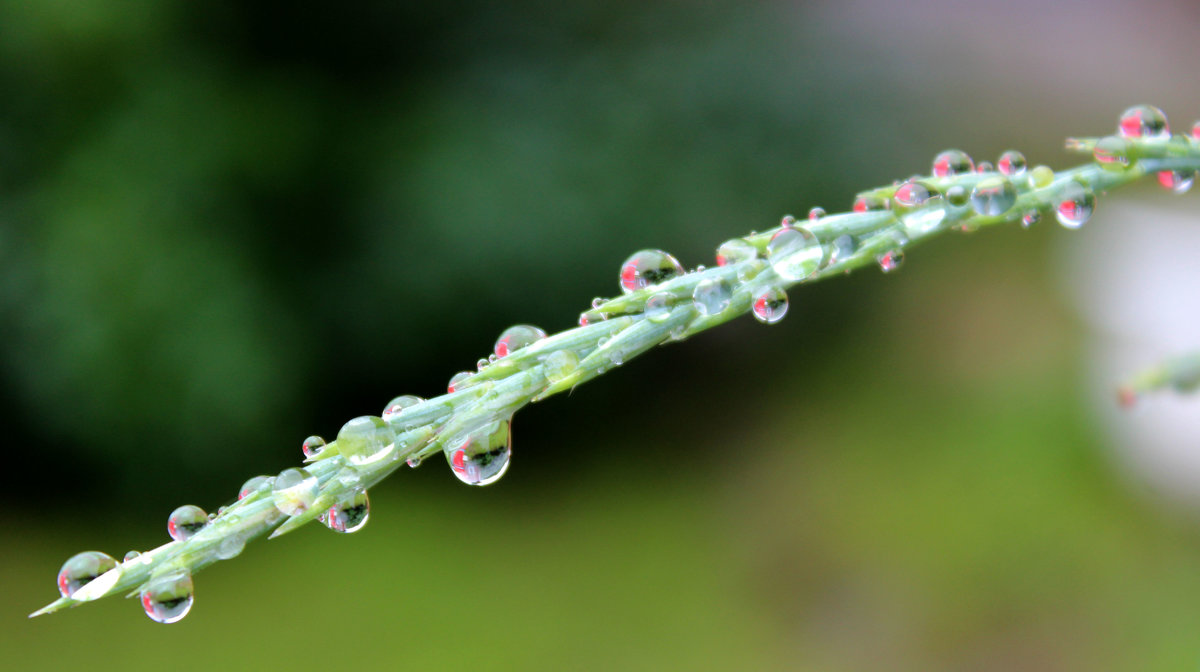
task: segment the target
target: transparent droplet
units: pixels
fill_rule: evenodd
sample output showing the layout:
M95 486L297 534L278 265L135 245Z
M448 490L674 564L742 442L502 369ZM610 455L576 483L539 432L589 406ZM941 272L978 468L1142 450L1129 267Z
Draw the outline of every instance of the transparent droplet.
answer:
M985 178L979 181L972 191L970 198L971 206L977 214L985 216L996 216L1003 215L1015 205L1017 197L1017 193L1015 188L1007 177L999 176Z
M591 302L591 307L594 309L598 308L605 303L607 299L600 297L594 297Z
M1156 176L1158 181L1161 186L1177 194L1182 194L1188 191L1193 185L1196 175L1196 171L1159 171Z
M366 490L360 490L340 499L338 503L330 507L322 521L330 530L341 533L352 533L358 531L367 523L369 516L369 500Z
M353 465L360 466L374 463L387 457L394 452L396 434L393 428L380 417L372 416L361 416L348 421L338 433L337 445L340 455Z
M215 553L218 558L222 560L228 560L238 556L244 550L245 544L245 538L239 534L234 534L224 538L217 544Z
M667 319L670 315L669 306L670 308L671 295L666 292L662 292L653 295L647 299L643 311L646 318L654 322L661 322Z
M1107 136L1098 140L1093 149L1093 157L1097 164L1107 170L1119 171L1124 170L1130 166L1129 141L1123 137L1117 136Z
M506 420L493 423L463 439L446 451L447 458L454 475L468 485L487 485L499 479L507 470L511 455L511 439L510 422Z
M1040 223L1042 216L1040 210L1032 209L1025 212L1022 217L1021 224L1023 228L1028 229Z
M920 181L911 180L904 183L898 187L893 197L897 206L904 208L911 208L923 206L938 195L937 190Z
M817 272L826 262L826 253L815 236L806 229L798 227L779 231L772 237L767 246L767 258L778 275L785 280L792 281L802 280Z
M259 490L272 485L274 478L269 476L261 475L250 478L246 481L239 490L238 499L240 500Z
M858 242L856 238L849 234L842 234L833 240L830 244L830 263L832 264L845 260L854 254L858 247Z
M494 345L494 352L497 357L502 358L547 337L546 331L531 325L514 325L504 331ZM594 308L599 306L593 303ZM601 299L601 304L605 301Z
M860 213L885 210L890 209L890 201L886 198L882 196L867 194L862 194L857 196L853 204L853 212Z
M135 550L131 550L126 553L123 559L123 562L128 562L137 558L140 557L141 553Z
M575 352L568 350L558 350L547 356L543 362L544 374L549 382L554 383L559 381L565 378L573 372L578 366L578 357Z
M718 266L724 266L757 258L758 254L757 248L747 240L740 238L736 238L727 241L720 245L716 253L716 261Z
M384 421L390 424L398 421L400 416L405 409L414 407L424 402L423 398L413 395L401 395L391 400L385 407L381 416Z
M198 506L190 505L183 505L174 510L170 515L168 521L168 531L171 538L177 541L183 541L193 536L205 527L209 521L208 514Z
M1025 157L1021 152L1014 150L1009 150L1001 154L997 163L997 167L1000 173L1011 178L1024 175L1027 169L1027 162Z
M788 309L788 298L786 293L782 288L768 287L758 292L754 298L752 305L753 314L758 321L767 324L773 324L783 319Z
M1149 140L1166 140L1170 138L1169 127L1166 116L1159 108L1148 105L1139 105L1127 109L1119 118L1117 130L1120 135L1127 138L1141 138Z
M1193 126L1191 133L1191 137L1193 141L1200 141L1200 121L1196 121Z
M477 370L482 371L490 365L490 361L486 358L481 358L477 360Z
M631 255L622 265L620 274L619 283L623 292L628 293L650 286L657 285L684 274L684 269L674 257L667 253L660 250L642 250Z
M715 315L726 309L731 304L733 289L725 279L713 279L709 278L698 283L693 292L693 303L698 312L702 315Z
M414 469L420 466L423 460L420 456L414 455L407 458L406 461L407 466Z
M585 311L585 313L581 313L578 322L579 326L586 326L589 324L589 320L588 316ZM449 390L452 391L454 390Z
M951 149L942 152L935 157L932 166L932 172L937 177L950 177L974 172L974 164L970 156L960 150Z
M1029 174L1030 185L1035 188L1043 188L1050 185L1055 180L1055 173L1050 167L1043 165L1039 165L1032 169Z
M952 205L957 207L965 205L969 199L969 195L966 189L960 185L955 185L946 190L946 200Z
M1055 211L1056 217L1061 225L1069 229L1077 229L1084 225L1090 218L1094 211L1095 205L1094 191L1078 182L1071 181L1064 185L1058 196L1058 200Z
M306 438L302 444L302 452L306 458L312 459L325 450L326 442L321 436L314 435Z
M116 567L117 563L111 556L99 551L86 551L77 554L68 559L62 566L57 576L57 583L60 593L64 597L69 597L81 588Z
M987 161L982 161L977 164L976 168L976 172L982 174L986 173L995 172L995 169L992 163Z
M891 250L877 257L877 261L881 269L885 273L890 273L900 268L904 261L904 254L902 250Z
M449 393L452 393L461 388L466 381L472 377L473 373L469 371L461 371L463 372L456 373L450 380L447 388ZM581 323L586 324L586 322L583 322L581 317Z
M140 597L145 612L150 619L156 622L166 624L174 623L184 618L191 609L194 599L194 588L191 575L181 571L152 579L141 592Z
M809 221L816 221L822 218L826 215L825 209L820 207L814 207L809 210L807 217Z
M780 227L785 228L791 227L795 224L797 220L793 215L787 214L782 217L781 220Z
M281 513L291 516L301 514L310 507L318 494L318 479L306 470L297 468L290 468L281 472L275 479L273 486L273 500L276 507Z

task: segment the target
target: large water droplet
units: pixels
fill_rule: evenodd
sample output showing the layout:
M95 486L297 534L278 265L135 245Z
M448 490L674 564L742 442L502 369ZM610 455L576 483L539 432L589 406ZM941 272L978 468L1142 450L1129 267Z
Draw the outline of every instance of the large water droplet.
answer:
M970 200L972 207L977 214L985 216L996 216L1003 215L1015 205L1017 197L1016 190L1008 178L1001 176L983 178L976 185L971 193Z
M170 515L168 521L168 531L171 538L177 541L183 541L193 536L205 527L209 521L208 514L198 506L190 505L183 505L174 510Z
M543 363L544 367L544 374L549 382L555 383L565 378L573 372L578 366L578 357L575 352L568 350L559 350L552 353L546 357Z
M191 609L194 599L194 588L191 576L185 570L152 579L141 592L140 597L145 612L150 619L156 622L165 624L174 623L184 618Z
M392 427L381 418L374 416L361 416L348 421L338 433L337 442L338 451L351 465L360 466L374 463L391 455L394 450L396 434Z
M1059 193L1055 212L1058 220L1061 225L1069 229L1078 229L1088 221L1094 212L1095 204L1095 199L1093 191L1079 182L1072 181L1065 184Z
M715 315L726 309L731 304L733 289L725 279L706 279L697 284L693 293L693 303L698 312L702 315Z
M718 247L716 254L716 261L719 267L756 258L758 255L758 250L754 245L742 238L736 238L727 241Z
M240 500L261 489L269 487L273 484L273 477L261 475L250 478L246 481L239 490L238 499Z
M935 158L932 165L932 172L937 177L950 177L974 172L974 164L970 156L960 150L951 149L939 153Z
M1027 169L1027 163L1026 158L1021 152L1014 150L1009 150L1001 154L997 163L997 167L1000 173L1009 177L1018 177L1024 175Z
M454 475L461 481L470 485L487 485L496 481L508 470L511 454L511 439L510 422L506 420L490 424L461 440L455 445L446 450L446 455Z
M1118 122L1118 133L1122 136L1129 138L1141 138L1151 140L1166 140L1170 138L1170 131L1166 116L1159 108L1148 105L1140 105L1129 108L1121 115Z
M297 468L290 468L281 472L275 479L273 486L273 500L276 507L280 512L286 515L297 515L307 510L312 504L318 493L318 479L306 470Z
M369 516L369 500L366 490L358 490L338 500L340 501L331 507L321 521L331 530L342 533L352 533L358 531L367 523Z
M1118 136L1107 136L1098 140L1093 149L1093 158L1102 168L1112 171L1121 171L1126 169L1130 166L1129 141L1125 138Z
M449 393L452 393L461 388L466 381L470 379L473 374L469 371L462 371L453 375L450 380L447 388ZM586 324L586 322L581 319L581 324Z
M57 583L60 593L64 597L69 597L78 590L114 568L118 563L110 556L100 551L86 551L77 554L68 559L62 566L57 576Z
M326 441L320 436L313 435L306 438L302 444L302 452L306 458L313 458L320 454L324 449L326 445Z
M504 331L494 345L494 352L496 356L502 358L547 337L546 331L531 325L514 325Z
M898 269L902 266L905 257L903 251L899 249L895 249L887 252L877 257L877 261L883 273L889 273Z
M759 291L753 299L752 308L755 318L759 321L766 324L773 324L779 322L786 315L788 308L788 298L786 292L781 288L769 287Z
M778 275L785 280L796 281L809 277L822 267L826 259L826 253L815 236L806 229L798 227L779 231L772 237L767 246L767 258Z
M684 274L684 269L674 257L662 250L642 250L631 255L624 263L621 268L619 283L623 292L628 293L650 286L659 284Z
M414 407L424 402L423 398L413 395L401 395L391 400L385 407L381 416L384 421L390 424L398 422L401 414L405 409Z
M1161 186L1177 194L1182 194L1188 191L1193 185L1196 175L1196 171L1161 171L1157 173L1157 180Z

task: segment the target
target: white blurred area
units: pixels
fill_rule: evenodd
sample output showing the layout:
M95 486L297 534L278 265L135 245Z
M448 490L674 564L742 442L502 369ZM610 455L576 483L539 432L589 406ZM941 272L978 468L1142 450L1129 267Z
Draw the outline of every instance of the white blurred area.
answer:
M1084 349L1087 360L1090 409L1110 443L1123 472L1157 492L1200 513L1200 394L1183 395L1167 390L1141 398L1133 409L1121 409L1115 399L1118 384L1171 356L1200 349L1200 194L1195 190L1178 198L1166 193L1138 196L1128 193L1099 199L1096 217L1079 235L1063 240L1064 282L1068 295L1087 324Z

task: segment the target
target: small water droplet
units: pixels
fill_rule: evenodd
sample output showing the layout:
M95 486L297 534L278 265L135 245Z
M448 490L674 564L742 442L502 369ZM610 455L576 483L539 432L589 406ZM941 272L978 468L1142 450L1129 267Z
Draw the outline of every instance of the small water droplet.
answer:
M348 421L338 433L337 444L340 455L353 465L360 466L374 463L389 456L394 451L396 434L392 427L381 418L374 416L361 416Z
M605 303L607 299L600 297L594 297L591 302L590 306L594 309L598 308Z
M262 488L269 487L273 484L273 477L261 475L250 478L246 481L239 490L238 499L241 500Z
M862 194L857 196L853 204L853 212L860 213L885 210L890 209L890 201L884 197L876 195L866 194Z
M384 421L390 424L397 421L405 409L414 407L424 402L423 398L413 395L401 395L391 400L385 407L381 416Z
M883 273L890 273L900 268L904 261L904 254L902 250L891 250L877 257L877 261Z
M193 536L205 527L209 521L207 513L198 506L190 505L183 505L174 510L170 515L168 521L168 531L171 538L177 541L183 541Z
M422 458L418 456L414 455L406 459L407 466L414 469L418 467L422 464Z
M118 563L110 556L100 551L86 551L77 554L68 559L62 566L57 576L57 583L60 593L64 597L69 597L78 590L115 567Z
M660 250L643 250L633 254L622 264L619 282L621 288L624 293L630 293L649 286L657 285L684 274L684 269L674 257L667 253Z
M125 555L122 562L128 562L137 558L140 557L141 553L135 550L129 550Z
M1129 142L1126 138L1118 136L1107 136L1098 140L1093 149L1093 157L1097 164L1106 170L1119 171L1127 169L1130 165Z
M977 164L976 168L976 172L982 174L986 173L995 172L995 168L991 162L986 161L982 161Z
M660 292L649 297L646 302L643 311L646 318L654 322L661 322L665 320L669 317L670 313L669 309L671 300L671 295L666 292Z
M1040 210L1032 209L1025 212L1022 217L1021 224L1023 228L1028 229L1040 223L1042 216Z
M589 319L586 313L581 313L578 322L579 326L588 326L589 322ZM453 391L452 389L449 391Z
M819 207L814 207L809 210L807 217L809 221L816 221L826 216L826 212L824 208L817 206Z
M715 315L725 310L731 304L733 289L726 280L710 278L699 282L693 292L693 303L698 312L702 315Z
M806 229L798 227L779 231L772 237L767 246L767 257L776 273L785 280L792 281L802 280L816 273L827 262L826 253L815 236Z
M719 266L726 266L726 265L757 258L758 254L757 248L747 240L740 238L735 238L725 242L718 247L716 254L716 261Z
M291 516L301 514L310 507L318 494L318 479L306 470L297 468L290 468L281 472L275 479L273 486L273 500L276 507L281 513Z
M849 234L842 234L833 240L830 245L830 263L836 263L845 260L854 254L858 247L858 242L856 238Z
M783 216L781 220L780 227L783 228L788 228L792 226L797 222L796 218L792 215L788 214Z
M222 560L228 560L238 556L244 549L246 541L242 535L238 534L233 534L226 537L220 541L216 548L216 556Z
M966 189L960 185L953 185L946 192L946 200L952 205L958 207L965 205L969 199L969 195Z
M1065 184L1059 193L1055 213L1060 224L1069 229L1077 229L1083 226L1090 218L1094 212L1095 200L1093 191L1079 182L1072 181Z
M446 451L446 455L453 473L461 481L470 485L487 485L494 482L504 475L508 468L511 455L511 439L510 422L506 420L492 423L471 434Z
M477 360L477 370L482 371L489 366L490 362L487 358L481 358Z
M1043 165L1039 165L1031 170L1029 176L1030 184L1035 188L1043 188L1050 185L1055 180L1055 173L1050 167Z
M899 185L893 197L897 206L904 208L911 208L923 206L938 195L937 190L922 182L911 180Z
M366 490L359 490L342 498L328 510L322 521L330 530L341 533L352 533L358 531L367 523L369 516L369 500Z
M767 324L773 324L779 322L786 315L788 308L788 298L786 293L782 288L768 287L758 292L753 301L752 306L753 314L758 321Z
M976 185L972 191L970 198L971 206L977 214L984 216L997 216L1002 215L1011 209L1016 203L1017 193L1015 188L1007 177L997 176L982 179Z
M1140 105L1129 108L1119 118L1117 130L1120 135L1127 138L1141 138L1149 140L1166 140L1170 138L1170 131L1166 116L1159 108L1148 105Z
M145 612L150 619L159 623L168 624L177 622L185 617L191 609L194 599L194 587L191 575L186 572L175 572L151 580L141 592L140 597Z
M321 436L314 435L306 438L302 443L302 452L305 457L310 459L315 457L325 450L326 442Z
M1171 191L1177 194L1182 194L1190 190L1195 180L1196 175L1196 171L1161 171L1157 173L1157 180L1162 187Z
M1027 162L1025 157L1021 152L1014 150L1007 150L999 158L997 165L1000 173L1011 178L1024 175L1027 169Z
M932 165L932 172L937 177L950 177L974 172L974 164L970 156L960 150L951 149L939 153L935 158Z
M502 358L531 345L547 337L546 332L538 327L530 325L514 325L505 330L499 337L494 346L494 352L497 357ZM593 308L605 302L605 299L599 299L600 304L593 301Z
M577 368L578 364L578 357L575 352L568 350L558 350L548 355L543 362L544 374L549 382L555 383L565 378Z
M1191 133L1191 137L1193 141L1200 141L1200 121L1196 121L1193 126Z
M449 393L452 393L461 388L463 383L469 379L474 374L469 371L461 371L463 372L456 373L450 380L447 388Z

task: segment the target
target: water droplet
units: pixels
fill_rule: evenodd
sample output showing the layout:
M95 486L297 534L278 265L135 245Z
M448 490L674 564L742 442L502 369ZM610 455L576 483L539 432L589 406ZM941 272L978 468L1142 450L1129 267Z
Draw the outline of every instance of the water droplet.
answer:
M544 374L549 382L555 383L565 378L577 368L578 364L578 357L575 352L568 350L558 350L547 356L543 362Z
M177 541L183 541L193 536L205 527L209 521L207 513L198 506L190 505L183 505L174 510L170 515L168 521L168 531L171 538Z
M510 422L506 420L492 423L473 433L446 451L447 458L454 475L468 485L487 485L496 481L508 470L511 454L511 439Z
M1182 194L1188 191L1193 185L1196 175L1196 171L1161 171L1157 173L1157 180L1161 186L1177 194Z
M394 451L396 434L392 427L381 418L374 416L361 416L348 421L338 433L337 442L339 452L351 465L360 466L374 463L389 456Z
M792 226L797 222L796 218L792 215L788 214L783 216L781 220L780 227L783 228L788 228Z
M1067 183L1059 193L1056 209L1056 216L1060 224L1069 229L1077 229L1084 225L1090 218L1094 211L1095 199L1093 191L1079 182L1072 181Z
M547 337L546 332L540 328L530 325L514 325L504 331L494 345L494 352L497 357L502 358ZM598 307L597 303L593 302L593 308ZM600 299L601 304L606 300Z
M1055 178L1054 171L1046 165L1039 165L1032 169L1029 176L1030 184L1035 188L1043 188L1050 185Z
M78 590L115 567L118 563L110 556L100 551L85 551L72 556L63 564L57 577L57 583L60 593L64 597L69 597Z
M1025 174L1027 167L1027 162L1025 157L1021 152L1014 150L1007 150L999 158L997 165L999 172L1008 177L1018 177Z
M853 212L860 213L885 210L890 209L890 201L886 198L882 196L867 194L862 194L857 196L853 204Z
M809 210L807 217L809 221L816 221L822 218L826 215L825 209L820 207L814 207Z
M671 295L666 292L662 292L653 295L647 299L643 311L646 318L654 322L661 322L667 319L670 315L669 306L670 308Z
M1028 229L1040 223L1042 216L1040 210L1032 209L1025 212L1022 217L1021 224L1023 228Z
M463 383L469 379L473 374L469 371L463 371L453 375L448 384L448 392L452 393L461 388ZM587 324L583 320L581 316L581 324Z
M995 172L995 169L992 163L987 161L981 161L976 167L976 172L982 174L986 173Z
M477 370L482 371L489 366L490 362L487 358L481 358L477 360Z
M141 553L135 550L131 550L126 553L123 559L123 562L128 562L137 558L140 557Z
M650 286L657 285L684 274L684 270L678 261L671 255L660 250L643 250L633 254L622 264L619 282L622 292L629 293Z
M1115 171L1124 170L1130 166L1129 147L1129 141L1125 138L1118 136L1107 136L1098 140L1093 149L1093 158L1103 169Z
M245 538L239 534L233 534L226 537L220 541L216 548L216 556L222 560L228 560L238 556L244 550L245 544Z
M1017 197L1017 191L1007 177L1000 176L984 178L978 182L972 191L970 198L971 206L977 214L985 216L996 216L1003 215L1015 205Z
M932 199L938 196L937 190L922 182L910 180L904 183L898 187L893 197L897 205L904 208L911 208L923 206Z
M693 292L693 303L698 312L702 315L715 315L726 309L731 304L733 289L725 279L715 279L709 278L698 283Z
M932 172L937 177L950 177L974 172L974 164L970 156L960 150L952 149L941 152L935 158L932 165Z
M322 522L331 530L340 533L352 533L358 531L367 523L369 516L369 500L366 490L360 490L340 499L338 503L329 508Z
M830 245L830 263L836 263L845 260L854 254L858 247L858 242L856 238L849 234L842 234L833 240Z
M397 422L400 416L404 410L418 405L424 402L423 398L413 395L401 395L391 400L385 407L381 416L384 421L390 423Z
M1117 130L1120 135L1127 138L1141 138L1149 140L1166 140L1170 138L1169 127L1166 116L1159 108L1148 105L1139 105L1127 109L1119 118Z
M145 612L150 619L156 622L166 624L174 623L184 618L191 609L194 599L194 588L191 575L186 572L176 572L152 579L141 592L140 597Z
M310 459L315 457L325 450L326 442L321 436L314 435L306 438L302 444L302 452L306 458Z
M959 185L953 185L946 192L946 200L952 205L958 207L965 205L969 198L969 194L963 186Z
M297 515L307 510L312 504L318 493L318 479L306 470L297 468L290 468L281 472L275 479L273 486L273 498L276 508L285 515Z
M767 257L776 273L785 280L790 281L802 280L817 272L826 262L826 253L815 236L805 228L793 228L779 231L772 237L767 246Z
M758 292L752 303L753 314L758 321L767 324L773 324L779 322L786 315L788 308L788 298L783 288L768 287Z
M586 313L581 313L578 322L579 326L587 326L589 323L589 319ZM452 389L449 391L453 391Z
M1194 123L1192 128L1191 135L1193 141L1200 141L1200 120Z
M716 260L718 267L753 259L758 257L758 250L754 245L742 238L735 238L725 242L718 247L716 254Z
M590 306L594 309L598 308L605 303L607 299L600 297L594 297L591 302Z
M414 455L406 459L407 466L414 469L418 467L422 464L422 458L418 456Z
M273 477L261 475L250 478L246 481L239 490L238 499L240 500L265 487L270 487L273 483Z
M904 254L902 250L891 250L877 257L877 261L881 269L885 273L890 273L900 268L904 261Z

